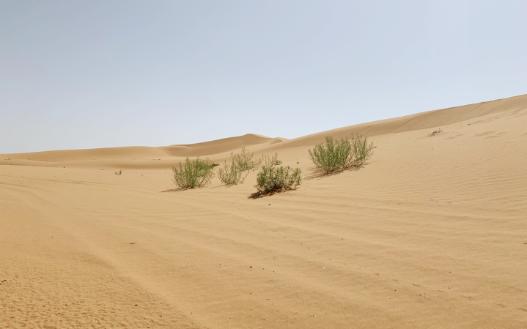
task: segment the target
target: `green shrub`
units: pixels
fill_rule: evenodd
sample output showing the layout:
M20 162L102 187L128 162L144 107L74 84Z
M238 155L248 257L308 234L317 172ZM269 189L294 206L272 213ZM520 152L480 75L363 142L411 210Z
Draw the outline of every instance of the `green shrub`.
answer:
M252 197L258 197L284 191L296 189L301 182L301 170L298 168L292 168L288 166L268 165L263 165L257 175L257 192L252 195Z
M368 143L367 137L359 136L354 136L350 139L343 139L335 140L330 137L326 137L325 143L316 145L309 153L314 164L323 174L331 174L355 167L359 167L363 166L366 160L370 157L373 152L374 147L373 143Z
M248 171L253 169L258 166L258 162L254 159L254 154L246 151L245 147L243 147L240 153L233 154L232 157L232 161L233 163L239 170L244 171Z
M220 167L218 172L220 181L227 185L236 185L242 183L246 175L260 163L254 159L254 154L246 151L245 146L240 153L235 153L231 155L230 161L224 161L224 165L221 169Z
M173 169L174 179L175 184L181 189L191 189L204 186L209 182L213 175L213 170L214 164L207 160L202 160L198 158L193 160L187 158L184 163L179 163L178 166L171 168Z
M223 167L219 169L218 174L220 181L227 185L236 185L243 182L244 177L243 176L243 170L239 167L237 162L233 159L229 162L225 161Z
M259 163L261 163L265 166L275 166L280 165L282 164L281 160L278 160L277 155L276 153L275 153L271 155L267 154L263 155L262 156L259 161Z
M362 167L371 156L375 147L373 142L368 142L367 138L363 136L358 135L353 137L352 137L351 141L353 158L352 165L354 167Z

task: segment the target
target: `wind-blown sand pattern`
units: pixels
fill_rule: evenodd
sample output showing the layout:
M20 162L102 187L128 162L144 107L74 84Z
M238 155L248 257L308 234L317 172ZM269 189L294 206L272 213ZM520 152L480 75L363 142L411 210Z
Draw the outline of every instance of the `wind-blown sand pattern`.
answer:
M250 135L197 144L155 148L137 147L0 155L0 328L392 328L527 328L527 95L333 130L292 140L273 139ZM307 177L298 190L255 200L247 198L254 190L254 172L243 185L227 188L216 181L200 190L174 192L169 167L188 156L200 156L220 161L243 146L257 153L277 152L283 163L301 167ZM326 136L344 136L354 133L368 134L377 147L369 164L362 169L322 178L314 177L307 150Z

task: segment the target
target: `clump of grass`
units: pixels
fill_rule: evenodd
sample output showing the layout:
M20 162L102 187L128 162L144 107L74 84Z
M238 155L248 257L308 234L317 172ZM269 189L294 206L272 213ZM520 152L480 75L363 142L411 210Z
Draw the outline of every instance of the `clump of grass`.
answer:
M353 159L352 163L352 167L362 167L366 162L372 155L375 147L373 142L368 142L367 137L358 135L351 138L352 151Z
M232 155L232 162L237 168L243 172L244 171L248 171L253 169L257 167L259 163L254 158L254 154L251 152L249 152L243 147L240 152Z
M218 174L220 181L226 185L236 185L242 183L245 177L243 177L243 171L239 166L238 168L237 162L232 158L230 162L225 161L223 167L219 168Z
M272 154L273 155L266 154L261 157L259 162L262 163L263 163L264 166L275 166L280 165L282 164L281 160L279 160L276 153Z
M198 158L192 160L187 158L184 163L179 163L178 166L171 168L173 169L174 179L175 184L181 189L191 189L201 187L206 185L210 180L213 176L213 170L214 164L207 160L202 160Z
M316 145L309 153L316 168L326 175L343 171L347 169L355 168L363 166L367 160L371 157L374 147L373 143L369 143L366 137L358 135L348 139L342 139L336 140L330 137L326 137L325 143Z
M442 129L440 127L439 129L433 130L432 133L431 133L428 135L432 137L437 135L441 133L442 133Z
M254 159L254 154L250 152L246 151L245 146L240 153L231 154L230 161L226 160L223 165L223 167L219 169L218 173L220 181L227 185L236 185L242 183L247 175L249 171L253 170L260 162Z
M330 137L326 137L325 143L316 145L313 149L308 151L312 160L316 167L323 171L326 174L328 174L344 170L346 168L351 166L352 159L352 146L349 140L344 139L336 140Z
M250 196L254 198L295 189L301 184L301 170L298 168L292 168L288 166L282 166L271 163L268 162L262 166L257 175L257 191ZM274 163L278 162L275 156L269 160L274 160Z

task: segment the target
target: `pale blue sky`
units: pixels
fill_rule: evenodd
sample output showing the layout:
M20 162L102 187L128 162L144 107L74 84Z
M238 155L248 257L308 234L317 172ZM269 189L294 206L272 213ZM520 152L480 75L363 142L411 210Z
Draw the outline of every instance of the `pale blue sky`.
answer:
M239 0L138 1L122 0L49 1L0 0L0 152L130 145L161 145L202 141L250 132L290 138L346 125L439 108L527 93L527 0L364 1L292 0L261 1Z

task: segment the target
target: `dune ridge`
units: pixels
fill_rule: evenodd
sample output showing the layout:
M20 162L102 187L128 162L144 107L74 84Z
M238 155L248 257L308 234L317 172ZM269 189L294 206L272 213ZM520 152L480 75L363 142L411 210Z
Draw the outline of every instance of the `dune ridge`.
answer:
M367 123L344 127L317 133L290 140L278 147L309 146L321 142L325 136L331 136L336 138L345 137L355 134L361 134L367 136L375 136L424 129L439 127L465 121L479 117L503 112L523 110L527 104L527 94L513 97L448 108L419 113L396 118L376 121Z
M49 151L0 155L0 164L5 163L20 165L45 166L72 166L142 168L150 168L169 167L185 157L213 156L217 154L226 153L242 148L264 144L271 144L282 141L283 139L266 137L253 134L245 134L245 135L192 144L173 145L160 147L147 147L141 146L67 150Z
M6 154L0 155L0 164L5 164L8 158L12 163L21 165L26 164L32 165L55 166L69 165L78 166L84 165L106 167L104 166L132 168L150 167L157 168L171 166L183 157L224 156L243 147L259 146L254 149L262 152L304 146L311 146L322 141L327 136L338 138L358 134L369 136L376 136L410 131L444 126L492 114L520 111L527 105L527 94L514 97L419 113L402 117L349 126L321 132L289 140L267 137L254 134L248 134L192 144L173 145L160 147L143 147L145 146L103 148L76 150L47 151L30 153ZM157 160L166 160L160 163L151 163Z

